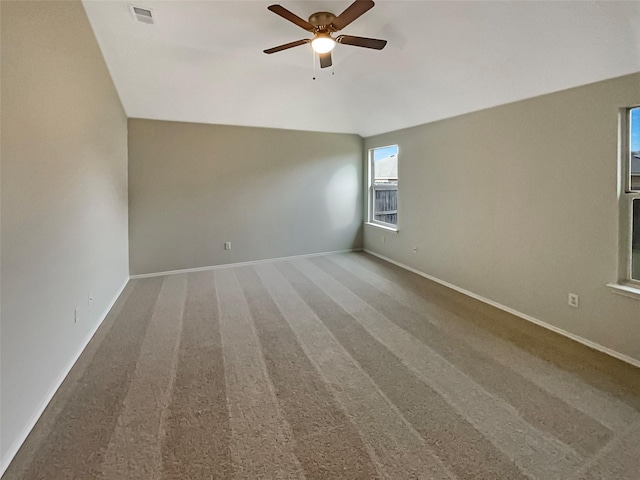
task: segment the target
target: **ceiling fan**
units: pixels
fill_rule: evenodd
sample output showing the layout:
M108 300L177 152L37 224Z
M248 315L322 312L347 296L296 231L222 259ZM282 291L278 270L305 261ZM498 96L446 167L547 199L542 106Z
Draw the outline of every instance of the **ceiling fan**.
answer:
M331 67L332 63L331 53L336 43L379 50L383 49L388 42L384 40L346 35L340 35L334 38L332 34L341 30L372 8L375 4L370 0L357 0L338 16L328 12L315 12L306 21L280 5L276 4L268 7L269 10L315 35L312 39L304 39L285 44L265 50L264 53L269 54L310 43L314 51L319 54L321 68Z

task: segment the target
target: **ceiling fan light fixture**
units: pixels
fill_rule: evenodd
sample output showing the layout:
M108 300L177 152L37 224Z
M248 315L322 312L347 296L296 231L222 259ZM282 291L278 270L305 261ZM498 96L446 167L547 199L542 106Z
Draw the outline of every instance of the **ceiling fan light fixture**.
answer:
M319 54L324 54L330 52L335 48L336 42L330 35L326 34L318 34L311 42L311 46L314 51Z

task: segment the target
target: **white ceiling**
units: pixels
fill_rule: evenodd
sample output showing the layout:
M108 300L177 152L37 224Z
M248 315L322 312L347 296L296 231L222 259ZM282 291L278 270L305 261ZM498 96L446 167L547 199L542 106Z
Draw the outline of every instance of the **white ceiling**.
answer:
M640 2L534 1L489 2L483 1L377 1L375 7L339 33L387 39L389 43L382 52L338 44L334 52L334 76L330 69L318 70L315 82L309 44L267 56L261 50L311 36L309 33L267 10L274 1L126 1L84 0L84 5L128 117L207 123L351 133L369 136L614 77L640 71ZM305 19L313 12L327 10L339 15L352 1L280 1L283 6ZM147 25L134 21L127 5L153 8L157 24Z

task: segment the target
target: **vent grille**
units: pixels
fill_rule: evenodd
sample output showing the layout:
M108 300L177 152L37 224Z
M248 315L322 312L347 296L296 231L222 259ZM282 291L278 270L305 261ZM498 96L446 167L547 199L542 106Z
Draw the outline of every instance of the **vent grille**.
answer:
M130 10L135 20L147 24L155 24L153 12L151 9L133 6L130 6Z

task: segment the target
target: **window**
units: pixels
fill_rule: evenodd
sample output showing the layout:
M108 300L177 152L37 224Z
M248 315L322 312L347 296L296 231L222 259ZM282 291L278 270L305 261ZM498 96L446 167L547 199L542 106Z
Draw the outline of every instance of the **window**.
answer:
M634 198L632 201L633 208L632 209L632 241L631 278L634 280L640 281L640 198Z
M625 262L624 260L625 275L623 279L640 286L640 106L625 110L622 140L623 169L624 177L623 188L621 197L622 220Z
M369 153L369 222L393 228L397 228L398 218L398 145L371 149Z

